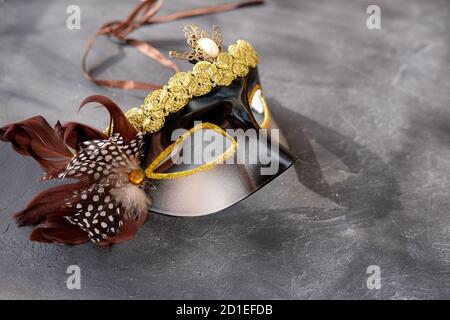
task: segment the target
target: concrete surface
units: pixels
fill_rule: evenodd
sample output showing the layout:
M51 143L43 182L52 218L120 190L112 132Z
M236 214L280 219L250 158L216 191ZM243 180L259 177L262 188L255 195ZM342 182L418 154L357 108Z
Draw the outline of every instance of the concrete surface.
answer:
M450 0L345 1L285 0L269 1L268 5L144 28L134 36L149 40L164 50L185 48L180 28L189 21L206 27L215 24L222 25L226 44L240 37L251 42L260 54L262 82L273 114L284 127L294 151L302 158L295 167L257 193L235 206L214 215L188 219L153 214L134 240L105 250L90 244L80 246L46 245L28 242L29 228L16 228L11 214L24 207L34 194L47 187L48 183L39 184L40 169L32 160L18 157L7 144L0 144L0 298L80 299L85 298L193 298L408 299L450 298L450 178ZM53 122L59 119L83 121L100 127L107 123L103 110L75 110L83 97L96 93L108 95L126 108L140 104L146 93L103 89L85 80L79 70L83 46L88 37L103 21L124 17L138 1L35 1L1 0L0 7L0 125L40 114ZM98 42L90 62L102 76L165 82L172 73L132 50L104 39ZM366 9L370 3L381 6L382 30L367 30ZM82 18L81 30L68 30L65 26L68 4L80 5ZM81 290L68 290L66 268L70 265L81 266ZM373 291L366 287L369 265L380 266L382 288ZM197 1L168 1L162 11L166 13L212 2Z

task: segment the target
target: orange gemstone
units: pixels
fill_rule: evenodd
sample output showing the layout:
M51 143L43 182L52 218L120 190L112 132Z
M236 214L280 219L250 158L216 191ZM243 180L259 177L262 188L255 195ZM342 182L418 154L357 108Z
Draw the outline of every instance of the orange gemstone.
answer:
M128 173L128 180L133 184L138 185L142 184L145 178L145 175L143 171L139 169L134 169Z

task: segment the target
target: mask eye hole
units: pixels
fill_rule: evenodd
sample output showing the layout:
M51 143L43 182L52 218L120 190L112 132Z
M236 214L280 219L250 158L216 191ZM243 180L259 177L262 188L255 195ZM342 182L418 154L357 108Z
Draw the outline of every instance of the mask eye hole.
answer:
M249 103L252 114L254 118L260 127L264 129L268 128L270 123L270 115L269 110L260 86L256 85L252 90L249 99Z
M151 179L171 179L188 176L211 169L217 165L222 163L236 152L237 148L237 142L228 133L218 126L208 122L198 124L178 137L175 142L170 145L159 154L147 168L145 171L146 176ZM156 172L161 168L166 172ZM197 133L200 140L196 139ZM179 154L183 151L183 155ZM203 142L206 142L206 147ZM166 164L169 164L168 168Z

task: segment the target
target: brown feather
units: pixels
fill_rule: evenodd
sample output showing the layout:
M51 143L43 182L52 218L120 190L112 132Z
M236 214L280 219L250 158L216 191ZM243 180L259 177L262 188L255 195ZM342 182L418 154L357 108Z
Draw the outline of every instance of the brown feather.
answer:
M62 215L73 213L73 209L65 207L64 203L66 198L70 196L74 190L79 190L83 185L82 181L77 183L67 184L53 187L43 191L30 201L30 202L25 209L15 214L15 219L19 226L23 226L31 224L36 224L46 219L46 217L53 214Z
M48 217L44 222L34 229L30 236L30 240L33 241L45 243L56 243L77 244L81 244L90 240L86 232L75 226L66 221L62 216L53 215Z
M110 115L113 129L113 133L119 133L123 137L126 142L130 142L137 134L136 130L128 120L126 116L117 104L107 97L100 95L93 95L84 99L80 105L80 109L87 104L93 102L99 103L105 107L108 111Z
M62 140L44 118L40 116L38 116L16 123L8 125L0 129L0 140L11 143L16 151L20 154L33 157L41 166L48 175L54 175L60 172L70 160L72 155L65 145Z
M101 140L107 139L107 136L99 130L83 124L75 122L68 122L63 124L63 125L59 122L56 123L55 129L65 144L76 150L79 144L83 142L96 139Z
M90 142L95 145L92 141L113 139L96 129L76 122L70 122L63 125L59 121L53 129L43 117L37 116L24 121L6 126L0 129L0 140L11 142L15 150L24 155L33 157L41 166L48 176L54 177L59 174L63 177L72 177L68 165L76 160L87 165L77 173L81 173L80 182L62 185L50 188L40 193L29 203L25 209L15 215L17 223L21 226L32 224L37 225L30 236L30 240L47 243L60 243L79 244L90 240L89 233L71 220L81 210L74 208L80 206L81 200L77 196L73 197L76 191L86 190L92 184L97 195L97 187L92 180L86 179L84 173L89 174L87 164L92 165L92 160L86 158L82 151L78 150L80 143ZM136 138L138 133L130 123L120 108L111 100L103 96L90 96L83 101L80 108L91 102L101 103L109 112L114 133L118 133L124 140L122 147L116 146L116 150L122 149L122 157L127 158L129 154L139 156L141 145L132 141ZM134 237L138 229L147 219L147 210L143 210L136 218L132 213L121 212L122 226L116 235L107 237L101 241L101 245L109 245L126 241ZM74 156L67 146L79 152ZM97 168L101 165L96 162ZM134 206L131 210L137 210Z
M146 221L148 217L148 211L142 211L138 216L136 220L133 218L124 220L124 224L120 231L116 236L106 238L100 245L110 245L115 244L122 243L131 239L135 236L138 230ZM127 213L123 213L125 215L132 216Z

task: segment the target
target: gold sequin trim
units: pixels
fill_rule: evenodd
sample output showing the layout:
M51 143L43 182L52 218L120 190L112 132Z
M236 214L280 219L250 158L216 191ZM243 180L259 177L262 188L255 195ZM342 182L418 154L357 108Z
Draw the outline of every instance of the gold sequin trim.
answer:
M215 86L228 86L236 79L247 75L250 68L254 68L258 63L258 57L256 52L250 44L243 40L238 40L236 44L233 44L228 47L228 52L220 52L214 62L202 61L196 63L192 71L176 73L163 88L154 91L146 97L143 104L137 108L133 108L126 112L126 115L132 125L139 131L143 133L151 133L159 131L163 126L165 121L165 117L180 110L194 97L205 95L212 91Z

